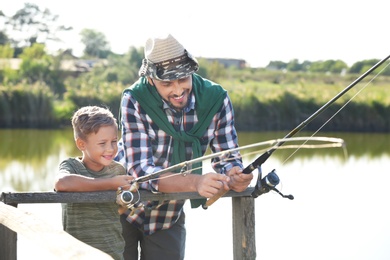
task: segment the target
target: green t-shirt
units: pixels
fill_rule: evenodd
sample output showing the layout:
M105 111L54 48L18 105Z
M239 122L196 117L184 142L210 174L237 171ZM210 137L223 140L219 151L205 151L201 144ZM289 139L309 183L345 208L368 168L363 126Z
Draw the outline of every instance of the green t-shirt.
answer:
M62 215L63 227L66 232L83 242L104 252L116 259L122 260L125 243L122 234L122 229L118 212L118 206L114 201L111 203L62 203ZM126 174L124 167L118 163L114 161L102 170L98 172L91 171L84 166L79 158L69 158L61 163L59 168L60 172L64 172L74 174L78 174L89 177L98 178L106 178Z

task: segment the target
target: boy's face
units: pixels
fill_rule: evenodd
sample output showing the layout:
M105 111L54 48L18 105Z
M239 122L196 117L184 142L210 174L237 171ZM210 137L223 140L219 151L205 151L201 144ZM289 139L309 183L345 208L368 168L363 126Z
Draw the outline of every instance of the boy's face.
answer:
M187 77L171 81L161 81L153 79L152 83L150 78L149 81L150 84L154 83L155 87L162 98L173 108L177 111L181 111L187 105L188 101L189 95L192 89L192 76Z
M87 140L83 140L79 138L76 141L77 147L82 151L83 155L83 162L85 166L89 169L93 171L99 171L112 162L117 153L118 149L117 145L118 137L118 133L117 128L114 124L113 126L102 126L96 134L92 133L87 136Z

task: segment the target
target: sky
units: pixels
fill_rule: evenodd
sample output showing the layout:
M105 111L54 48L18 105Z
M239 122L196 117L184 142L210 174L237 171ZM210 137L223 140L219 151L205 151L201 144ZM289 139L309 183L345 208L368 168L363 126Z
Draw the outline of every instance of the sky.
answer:
M174 0L101 0L97 1L51 0L8 0L6 4L0 5L0 9L8 16L23 8L26 2L37 4L42 9L47 8L54 14L59 15L59 23L73 27L72 31L59 35L63 42L47 46L52 50L71 48L76 56L81 55L84 46L79 35L82 29L92 29L105 34L113 52L120 54L126 53L130 47L142 47L148 37L168 33L174 35L194 57L244 59L251 67L265 67L271 61L279 61L288 62L293 59L314 61L327 60L342 60L350 66L355 62L367 59L382 59L390 55L390 37L388 33L388 10L386 0L326 0L238 0L200 0L196 1Z

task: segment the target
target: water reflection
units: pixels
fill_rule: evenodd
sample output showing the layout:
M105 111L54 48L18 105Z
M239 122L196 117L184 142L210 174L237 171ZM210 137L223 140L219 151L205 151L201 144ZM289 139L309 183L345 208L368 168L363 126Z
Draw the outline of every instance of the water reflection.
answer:
M41 191L52 190L52 185L58 164L62 160L70 156L76 156L80 154L73 142L73 134L71 129L55 130L18 130L0 130L0 183L3 191ZM354 158L365 158L368 160L381 156L390 156L390 134L327 133L321 136L337 137L345 140L349 157ZM300 149L299 151L285 150L278 150L272 154L272 158L281 161L287 164L292 163L296 159L302 160L309 159L314 157L326 159L337 159L341 160L345 159L343 150L339 148L329 148L325 149ZM284 137L285 133L277 132L263 133L248 132L239 134L239 140L241 145L245 145ZM244 162L248 163L260 154L256 153L248 157L244 157ZM303 132L296 136L311 136ZM292 152L295 152L293 158L288 158ZM250 150L245 152L250 154Z
M0 130L0 140L1 144L0 151L0 183L3 191L43 191L52 190L54 176L59 163L63 159L69 156L80 154L74 144L71 130L29 130L15 129L13 130Z
M258 259L276 260L293 259L307 260L316 259L342 260L347 259L362 260L371 259L380 260L390 259L389 245L390 241L390 213L386 206L390 199L388 192L390 177L388 170L390 166L390 134L321 133L321 136L339 137L345 140L349 158L345 158L341 148L320 149L300 149L289 161L284 162L294 150L281 150L274 153L263 166L264 174L275 168L281 180L279 189L285 194L291 194L295 197L293 201L281 198L277 193L269 193L261 196L255 200L256 230L256 247ZM56 170L59 162L66 157L80 155L74 144L71 129L61 130L0 130L0 183L1 191L45 191L52 190ZM231 199L222 198L207 209L190 209L189 204L185 203L187 232L186 260L205 259L233 259L232 238L232 224ZM56 227L61 225L61 212L59 204L22 204L18 207L41 217ZM23 237L18 237L18 259L51 259L44 258L38 243L23 240ZM287 133L239 133L240 145L245 145L272 139L282 138ZM258 155L252 155L243 161L246 166ZM199 251L199 237L203 240ZM300 133L299 136L308 136L311 134Z
M390 155L390 134L386 133L331 133L320 133L316 136L334 137L343 139L345 142L346 148L350 156L358 157L367 156L371 158L383 155ZM267 133L247 132L239 134L239 140L241 145L268 140L282 138L287 134L284 132L273 132ZM318 149L314 151L310 149L302 149L294 155L300 158L310 157L315 155L335 157L344 157L342 150L328 149ZM272 155L280 159L288 157L292 152L291 150L279 150ZM301 136L310 137L312 133L300 132L296 136Z

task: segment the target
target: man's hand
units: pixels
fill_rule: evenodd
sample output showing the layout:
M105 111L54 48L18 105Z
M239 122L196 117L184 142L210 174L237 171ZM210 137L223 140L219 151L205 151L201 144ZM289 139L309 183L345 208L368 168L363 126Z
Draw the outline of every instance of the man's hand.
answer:
M227 176L222 174L212 173L208 173L201 176L198 177L200 177L196 185L196 189L199 194L204 197L209 198L213 196L218 193L219 190L223 189L227 191L229 190L229 188L228 184L230 180L231 179Z
M228 171L226 175L229 176L230 180L228 184L230 188L231 189L237 192L241 192L245 190L249 185L251 182L253 178L253 173L247 174L242 173L242 169L240 167L236 166L229 171Z

